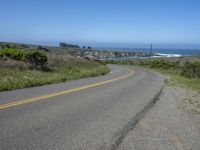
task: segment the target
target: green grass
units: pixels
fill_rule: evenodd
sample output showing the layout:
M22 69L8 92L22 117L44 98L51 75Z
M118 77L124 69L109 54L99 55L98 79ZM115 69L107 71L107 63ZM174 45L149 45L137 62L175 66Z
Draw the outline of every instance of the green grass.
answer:
M109 72L109 68L107 66L97 62L88 60L80 59L75 58L68 55L64 55L46 54L48 57L48 66L46 66L50 69L46 71L38 69L31 69L26 66L26 62L22 62L10 59L2 60L0 60L0 91L3 91L23 88L30 87L39 86L43 85L48 84L63 82L71 80L74 80L82 78L92 77L100 75L103 75Z
M169 77L170 79L168 83L167 84L167 85L172 86L185 86L193 89L194 90L199 91L200 93L200 79L198 78L188 78L180 75L179 71L175 70L171 70L155 69L149 69L157 72L158 72Z
M38 70L23 70L4 68L0 68L0 91L2 91L16 89L28 87L38 86L47 84L56 83L72 80L75 80L81 78L92 77L105 74L110 70L105 66L99 66L99 67L91 69L89 69L75 68L70 70L65 68L59 71L45 72Z

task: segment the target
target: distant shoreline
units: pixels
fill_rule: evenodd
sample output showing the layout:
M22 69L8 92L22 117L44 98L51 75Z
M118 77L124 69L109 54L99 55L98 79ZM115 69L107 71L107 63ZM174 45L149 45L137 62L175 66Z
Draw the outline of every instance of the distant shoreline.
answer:
M170 49L164 48L153 48L152 53L156 54L169 56L169 57L173 55L176 57L177 56L189 56L200 55L200 49L181 49L173 48L175 49L169 48ZM114 51L134 52L149 53L150 50L147 48L94 48L97 50Z
M96 47L89 49L79 46L79 48L68 47L50 46L38 45L32 44L28 44L9 42L0 42L1 45L10 45L10 48L14 46L20 48L29 50L36 49L41 50L64 54L62 53L68 53L73 55L77 57L93 59L102 60L119 60L140 59L148 59L151 55L151 58L167 58L176 57L193 56L200 55L200 49L174 49L168 48L170 49L162 48L153 48L151 54L150 56L150 50L151 49L145 48L124 48L100 47Z

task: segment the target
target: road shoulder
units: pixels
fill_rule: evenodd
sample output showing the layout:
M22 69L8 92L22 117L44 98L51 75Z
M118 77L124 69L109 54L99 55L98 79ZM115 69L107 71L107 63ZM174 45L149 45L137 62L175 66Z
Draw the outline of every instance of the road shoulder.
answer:
M199 107L200 101L200 94L189 89L177 87L165 86L162 94L157 102L151 110L146 115L136 126L124 139L122 143L119 145L118 150L153 150L157 149L166 150L170 149L171 150L176 149L180 150L187 149L197 150L200 149L200 117L199 113L200 105Z

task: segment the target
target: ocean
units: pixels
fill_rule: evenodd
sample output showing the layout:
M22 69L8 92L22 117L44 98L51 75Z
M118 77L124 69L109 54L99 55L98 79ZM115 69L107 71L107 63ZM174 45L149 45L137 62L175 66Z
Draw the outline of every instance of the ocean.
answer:
M189 56L200 55L200 49L174 49L158 48L154 48L152 51L152 53L155 53L163 56L170 57L187 56ZM108 50L119 51L136 52L140 52L149 53L150 51L149 49L143 48L103 48L99 47L95 49L100 50Z

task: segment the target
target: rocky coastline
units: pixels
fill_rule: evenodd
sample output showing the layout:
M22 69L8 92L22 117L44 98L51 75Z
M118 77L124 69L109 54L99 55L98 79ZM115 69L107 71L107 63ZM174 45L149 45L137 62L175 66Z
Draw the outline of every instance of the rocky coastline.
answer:
M131 57L135 56L140 57L149 57L149 53L137 52L127 52L123 51L125 52L119 51L111 51L95 50L81 50L83 51L79 50L81 51L76 51L70 52L70 54L76 57L83 58L98 59L105 58L103 59L108 58L114 58L127 57Z

